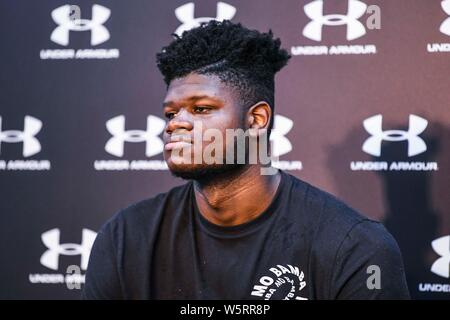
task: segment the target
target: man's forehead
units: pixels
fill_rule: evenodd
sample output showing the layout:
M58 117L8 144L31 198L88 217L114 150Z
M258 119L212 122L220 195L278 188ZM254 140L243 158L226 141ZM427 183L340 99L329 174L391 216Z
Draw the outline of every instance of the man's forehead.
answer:
M201 97L207 98L208 97L219 99L226 99L229 95L225 87L218 77L207 75L192 74L185 77L179 78L172 80L168 88L165 100L165 102L175 101Z
M220 80L216 75L210 74L201 74L193 72L192 72L184 76L176 78L171 81L171 85L188 84L201 84L216 83L220 82Z

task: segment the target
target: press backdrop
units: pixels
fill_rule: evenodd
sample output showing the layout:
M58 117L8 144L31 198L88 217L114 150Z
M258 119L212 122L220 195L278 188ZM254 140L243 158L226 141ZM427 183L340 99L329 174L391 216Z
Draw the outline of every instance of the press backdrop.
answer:
M161 106L166 89L155 63L155 54L172 40L172 33L181 32L209 19L228 19L262 31L272 30L293 57L276 78L276 122L272 140L279 159L278 167L339 197L371 218L382 221L396 238L403 252L409 286L413 297L423 299L450 299L450 166L450 1L430 0L296 0L156 1L3 1L0 5L0 298L77 299L80 294L76 284L82 282L95 232L114 213L136 201L153 196L183 182L171 176L163 162L161 135L165 123Z

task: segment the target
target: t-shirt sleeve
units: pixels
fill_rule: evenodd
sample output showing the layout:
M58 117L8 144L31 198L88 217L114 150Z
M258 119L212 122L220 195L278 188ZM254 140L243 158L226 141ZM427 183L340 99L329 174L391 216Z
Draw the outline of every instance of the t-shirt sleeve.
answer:
M407 286L401 252L395 240L382 224L374 221L365 220L352 227L342 242L338 250L332 274L331 289L330 296L334 299L359 299L363 300L376 299L410 299L409 291Z
M84 288L83 289L81 298L86 300L107 299L122 299L122 296L120 282L118 275L116 254L112 238L111 223L107 223L102 227L98 233L92 248L87 269Z

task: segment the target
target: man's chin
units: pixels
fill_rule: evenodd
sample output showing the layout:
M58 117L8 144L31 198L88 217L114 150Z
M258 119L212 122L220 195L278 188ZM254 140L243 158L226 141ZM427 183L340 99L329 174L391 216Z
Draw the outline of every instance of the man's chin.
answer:
M169 164L169 169L172 174L176 177L181 178L187 180L194 180L208 182L216 179L225 177L241 170L245 166L242 164L231 164L209 165L179 165Z

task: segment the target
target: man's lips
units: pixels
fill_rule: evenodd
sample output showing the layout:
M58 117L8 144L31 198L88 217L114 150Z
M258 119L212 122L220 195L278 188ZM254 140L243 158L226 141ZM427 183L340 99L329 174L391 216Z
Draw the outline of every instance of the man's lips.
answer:
M166 151L169 151L175 149L185 148L192 145L191 138L188 136L171 136L169 142L166 143L164 147Z

